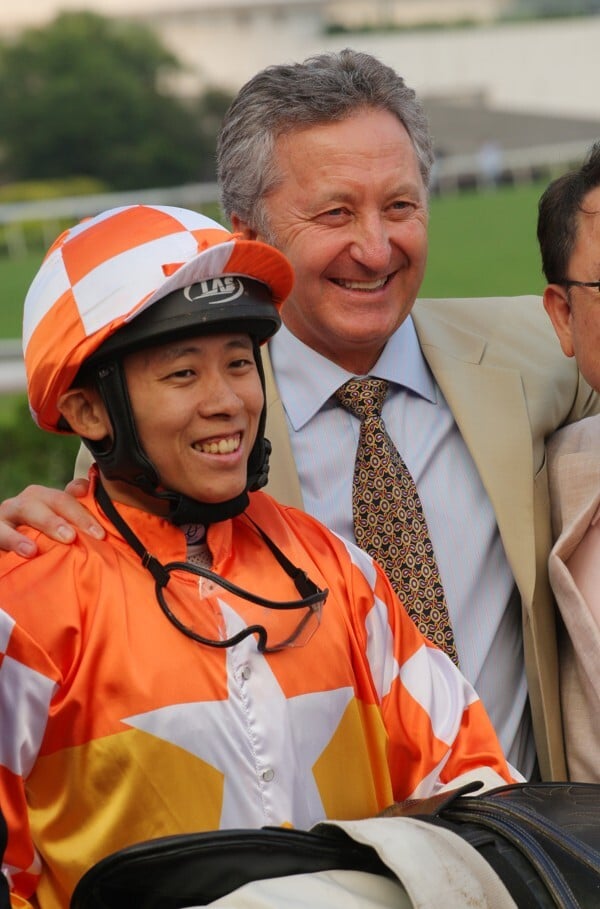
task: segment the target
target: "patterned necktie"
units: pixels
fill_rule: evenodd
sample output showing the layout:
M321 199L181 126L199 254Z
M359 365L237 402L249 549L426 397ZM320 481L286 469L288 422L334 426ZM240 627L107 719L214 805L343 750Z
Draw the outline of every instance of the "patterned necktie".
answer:
M443 588L425 518L413 478L387 432L381 413L388 386L384 379L350 379L338 389L335 395L340 404L361 421L353 482L353 520L357 544L382 566L410 616L424 635L446 652L458 666L458 659Z

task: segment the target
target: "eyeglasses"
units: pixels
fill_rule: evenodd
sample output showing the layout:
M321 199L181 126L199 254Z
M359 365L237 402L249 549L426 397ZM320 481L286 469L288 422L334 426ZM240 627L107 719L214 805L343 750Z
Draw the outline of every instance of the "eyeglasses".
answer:
M600 281L591 282L577 281L578 280L561 279L554 283L562 285L567 288L573 287L574 286L578 287L582 287L595 288L600 294Z

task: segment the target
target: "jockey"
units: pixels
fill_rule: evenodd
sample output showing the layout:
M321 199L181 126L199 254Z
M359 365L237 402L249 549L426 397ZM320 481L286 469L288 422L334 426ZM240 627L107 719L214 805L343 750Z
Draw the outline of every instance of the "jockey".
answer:
M0 553L0 803L9 827L4 866L13 906L67 907L76 882L97 860L129 844L178 833L239 827L292 826L306 829L325 818L352 819L374 816L394 802L433 795L470 779L491 776L496 785L514 779L479 697L451 661L417 631L383 573L370 557L302 512L280 505L265 492L270 445L265 436L265 384L259 348L280 326L279 311L294 281L288 261L272 247L234 235L200 213L165 206L131 205L101 213L63 233L49 250L27 294L24 316L24 348L31 413L43 430L78 434L94 456L85 503L106 531L102 540L82 534L68 547L27 529L40 551L35 559Z

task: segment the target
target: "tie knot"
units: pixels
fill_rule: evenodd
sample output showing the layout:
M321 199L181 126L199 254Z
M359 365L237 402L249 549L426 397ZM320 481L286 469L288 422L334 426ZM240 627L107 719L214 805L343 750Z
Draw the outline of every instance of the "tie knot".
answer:
M335 396L341 405L343 407L361 420L367 417L380 417L388 386L388 381L371 377L364 379L350 379L335 392Z

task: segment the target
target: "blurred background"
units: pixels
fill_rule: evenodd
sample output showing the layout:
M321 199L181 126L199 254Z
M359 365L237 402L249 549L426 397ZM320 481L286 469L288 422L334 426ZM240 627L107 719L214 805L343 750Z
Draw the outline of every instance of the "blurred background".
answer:
M38 432L27 413L19 339L23 297L47 247L63 227L112 204L144 200L195 207L222 221L215 182L215 138L223 114L237 89L261 67L349 46L372 53L396 69L419 94L429 117L437 155L431 204L430 258L422 296L471 296L542 292L543 282L535 237L537 201L548 180L579 162L600 134L599 76L600 0L85 0L31 0L0 5L0 422L0 500L30 482L62 484L71 476L75 441Z

